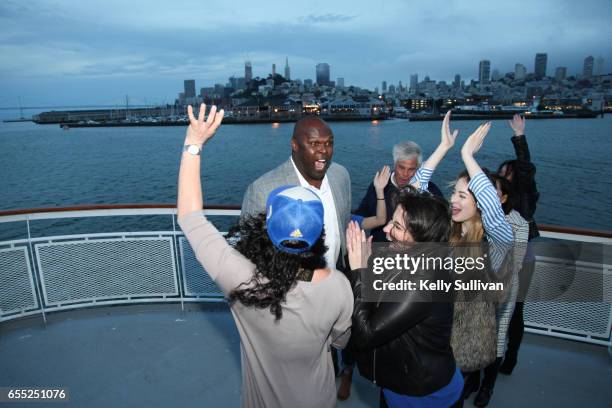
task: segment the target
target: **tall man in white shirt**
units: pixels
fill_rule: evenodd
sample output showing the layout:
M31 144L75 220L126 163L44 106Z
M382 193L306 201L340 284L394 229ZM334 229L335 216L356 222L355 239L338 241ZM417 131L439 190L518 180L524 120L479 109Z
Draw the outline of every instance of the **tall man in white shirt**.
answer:
M351 216L351 193L350 178L346 169L342 166L332 162L334 141L332 130L323 120L315 116L308 116L298 121L295 125L291 141L291 157L284 163L261 176L248 187L243 199L242 208L242 216L257 214L266 212L266 200L270 192L276 188L285 185L299 185L311 189L320 197L324 207L325 244L328 248L326 256L329 267L337 267L341 269L344 265L344 255L346 254L345 231Z

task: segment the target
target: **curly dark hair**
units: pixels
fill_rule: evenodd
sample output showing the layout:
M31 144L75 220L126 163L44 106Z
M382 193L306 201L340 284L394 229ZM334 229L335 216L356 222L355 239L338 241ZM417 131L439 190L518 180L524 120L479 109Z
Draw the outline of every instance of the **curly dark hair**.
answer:
M237 301L246 306L253 306L259 308L268 308L278 321L282 316L282 308L281 303L286 300L286 295L295 285L302 271L311 272L326 267L325 255L327 248L324 243L324 230L316 242L309 250L299 254L292 254L280 251L272 243L267 233L265 213L247 217L229 231L228 239L236 239L235 249L252 262L256 267L252 278L248 281L244 282L230 292L229 297L230 304ZM284 245L298 247L304 243L293 241L284 241Z

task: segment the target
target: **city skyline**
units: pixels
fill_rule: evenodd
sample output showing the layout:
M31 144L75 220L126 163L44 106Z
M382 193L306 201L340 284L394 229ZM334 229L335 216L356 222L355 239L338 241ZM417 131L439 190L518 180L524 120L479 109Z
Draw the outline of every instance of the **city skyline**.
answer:
M608 73L612 52L605 42L612 32L608 24L612 9L609 2L591 2L590 7L564 2L543 1L537 4L521 1L506 5L501 15L497 6L488 2L414 2L409 5L399 2L384 2L375 14L370 11L371 3L341 1L330 3L316 1L308 5L289 7L283 2L272 2L261 11L248 2L241 7L221 4L207 5L189 1L178 7L152 2L63 2L59 3L6 1L0 4L0 46L3 56L0 66L0 106L15 106L20 96L24 104L116 103L129 94L134 101L155 103L172 102L185 79L196 79L197 89L227 83L230 76L243 77L245 61L251 61L253 77L267 77L274 63L282 76L288 58L291 79L316 79L315 68L318 63L329 63L331 82L342 77L346 86L353 85L373 90L386 80L388 84L408 84L412 74L452 83L456 73L467 82L478 77L478 61L489 60L491 73L515 72L515 64L525 65L527 73L534 73L534 58L537 53L547 53L546 75L554 78L557 66L566 68L566 77L582 74L585 57L604 58L604 73Z

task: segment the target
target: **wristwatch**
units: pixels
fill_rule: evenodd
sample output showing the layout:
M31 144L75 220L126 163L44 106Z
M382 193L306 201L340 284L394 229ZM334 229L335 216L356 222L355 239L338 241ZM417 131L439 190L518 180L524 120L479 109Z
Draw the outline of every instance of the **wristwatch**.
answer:
M183 152L187 152L191 154L192 155L200 155L202 150L201 146L197 144L190 144L188 145L184 145L183 148Z

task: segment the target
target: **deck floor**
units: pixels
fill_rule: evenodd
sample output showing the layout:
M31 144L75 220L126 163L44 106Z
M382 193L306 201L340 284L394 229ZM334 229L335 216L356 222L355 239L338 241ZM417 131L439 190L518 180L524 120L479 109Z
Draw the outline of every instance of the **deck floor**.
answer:
M0 324L0 387L60 387L69 389L70 401L62 404L18 404L0 403L0 407L54 406L71 407L238 407L240 398L240 373L239 338L226 304L188 304L183 312L178 304L101 308L49 314L47 326L43 325L40 317ZM512 376L499 376L490 407L612 407L612 360L606 348L571 341L526 334L517 366ZM378 407L378 389L356 373L351 397L346 401L337 403L339 407Z

